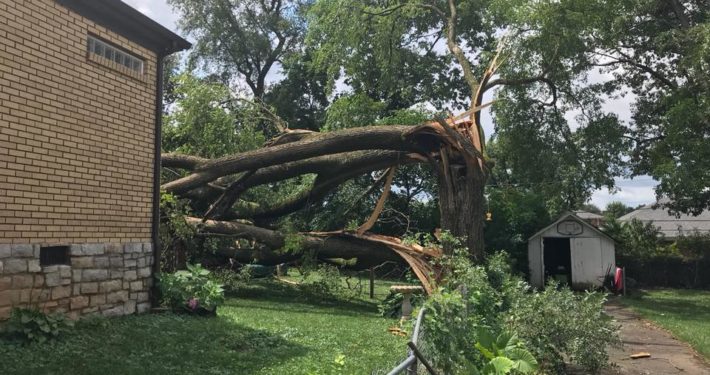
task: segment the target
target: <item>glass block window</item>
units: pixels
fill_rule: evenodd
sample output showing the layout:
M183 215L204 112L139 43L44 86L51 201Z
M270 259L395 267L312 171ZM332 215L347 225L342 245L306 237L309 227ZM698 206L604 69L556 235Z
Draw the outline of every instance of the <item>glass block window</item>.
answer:
M89 53L99 56L123 66L136 72L142 74L144 63L142 59L132 55L115 46L90 35L88 37L88 44L87 49Z

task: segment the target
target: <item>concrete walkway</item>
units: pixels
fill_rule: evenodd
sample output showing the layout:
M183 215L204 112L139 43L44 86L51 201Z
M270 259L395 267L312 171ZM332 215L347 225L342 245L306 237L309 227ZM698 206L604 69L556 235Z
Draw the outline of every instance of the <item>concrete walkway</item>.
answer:
M704 361L691 349L689 345L676 339L668 332L639 317L636 313L616 302L612 301L605 306L606 312L613 317L621 326L620 336L623 343L623 348L609 348L610 361L617 365L613 368L602 373L608 375L622 374L627 375L671 375L675 374L694 375L710 375L710 366ZM639 352L646 352L651 354L650 358L630 359L630 355Z

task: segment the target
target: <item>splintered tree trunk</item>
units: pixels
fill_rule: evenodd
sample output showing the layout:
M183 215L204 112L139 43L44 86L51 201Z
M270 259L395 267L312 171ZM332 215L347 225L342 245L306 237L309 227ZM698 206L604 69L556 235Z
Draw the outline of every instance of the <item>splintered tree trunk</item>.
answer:
M439 191L441 223L442 230L447 230L453 235L463 240L463 244L467 247L472 258L477 261L483 260L484 254L483 224L485 212L484 193L485 177L479 168L470 166L468 168L461 165L450 165L445 172L442 165L439 175Z

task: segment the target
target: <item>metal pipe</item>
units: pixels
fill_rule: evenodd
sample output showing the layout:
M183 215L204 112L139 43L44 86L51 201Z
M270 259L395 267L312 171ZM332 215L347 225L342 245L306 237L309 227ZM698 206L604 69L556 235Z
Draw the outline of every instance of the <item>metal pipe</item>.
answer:
M151 302L154 307L159 305L157 281L157 276L160 271L160 253L159 232L160 210L160 184L161 162L161 150L162 146L161 141L163 105L163 86L164 68L163 64L166 53L161 52L156 55L156 82L154 138L154 158L153 173L152 216L151 237L153 249L153 273L152 271L153 284L151 290Z

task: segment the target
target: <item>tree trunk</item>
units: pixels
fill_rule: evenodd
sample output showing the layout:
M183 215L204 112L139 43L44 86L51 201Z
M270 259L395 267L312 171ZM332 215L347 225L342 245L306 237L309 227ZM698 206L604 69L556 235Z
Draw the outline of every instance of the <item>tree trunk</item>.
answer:
M261 264L276 264L302 258L302 253L284 253L279 251L286 243L286 235L280 232L237 222L229 222L208 220L204 222L200 218L186 217L186 222L192 226L201 228L210 233L235 236L235 238L247 238L264 245L270 249L225 249L217 250L220 254L234 258L241 262L250 262L256 259ZM399 256L384 245L351 237L339 236L322 237L306 235L299 235L301 250L311 250L316 252L316 257L322 260L337 258L349 259L357 258L356 268L366 268L380 264L387 261L403 261Z
M485 177L480 168L476 165L465 166L460 164L451 164L443 163L439 167L438 179L439 185L439 202L441 221L441 228L462 239L472 258L477 261L481 261L484 257L483 224L485 213L484 193Z

